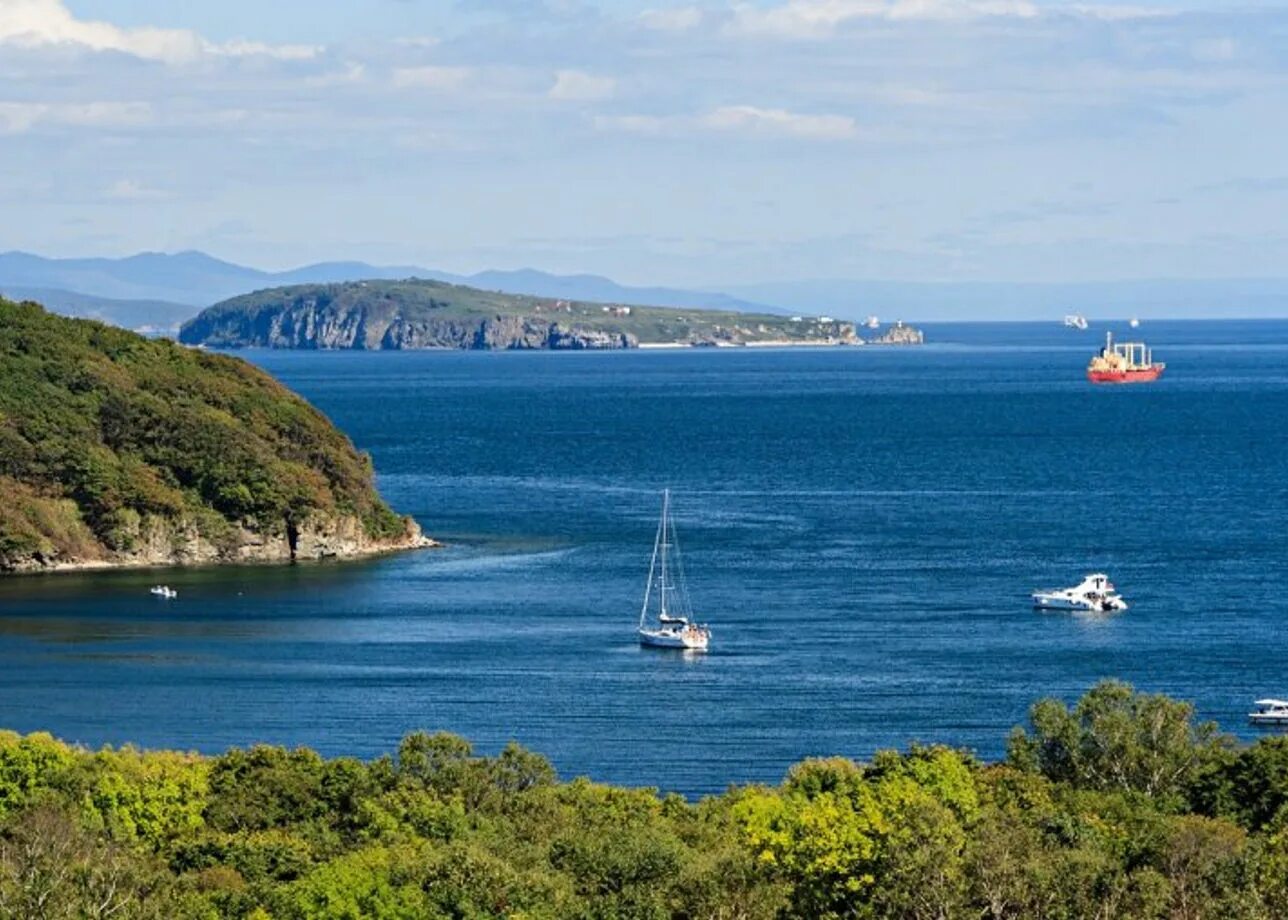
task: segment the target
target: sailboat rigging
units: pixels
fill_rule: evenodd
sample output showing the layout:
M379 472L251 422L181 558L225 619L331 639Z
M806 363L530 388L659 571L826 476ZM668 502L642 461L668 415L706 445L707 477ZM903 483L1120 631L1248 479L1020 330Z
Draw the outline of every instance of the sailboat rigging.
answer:
M638 628L639 641L642 646L703 651L707 650L710 638L710 629L694 622L677 539L670 518L670 494L668 488L663 495L663 506L654 545ZM656 600L656 626L652 625L650 614Z

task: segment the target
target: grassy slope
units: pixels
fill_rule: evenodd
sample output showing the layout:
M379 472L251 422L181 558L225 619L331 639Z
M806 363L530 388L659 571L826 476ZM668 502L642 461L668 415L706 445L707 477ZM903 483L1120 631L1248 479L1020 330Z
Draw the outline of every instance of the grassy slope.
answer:
M202 353L93 322L52 316L36 305L0 301L0 569L31 553L81 559L129 549L141 522L149 518L196 523L203 535L217 543L229 538L238 522L260 532L281 533L287 523L316 512L356 514L372 537L397 535L403 525L374 492L370 463L322 414L258 369L238 359Z
M635 334L642 343L665 343L724 337L733 329L740 340L819 340L838 334L840 324L796 323L784 316L726 311L632 306L629 315L616 315L608 305L488 291L436 281L406 280L301 285L258 291L227 300L202 312L205 319L238 314L253 317L311 301L340 310L363 307L371 317L389 318L398 313L408 319L477 320L497 316L524 316L597 330Z

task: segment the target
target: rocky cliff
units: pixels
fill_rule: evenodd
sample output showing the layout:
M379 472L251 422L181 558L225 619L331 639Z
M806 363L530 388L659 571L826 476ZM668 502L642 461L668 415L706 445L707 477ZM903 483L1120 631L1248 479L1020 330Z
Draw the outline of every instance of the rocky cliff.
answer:
M477 317L445 315L421 315L382 303L340 306L303 295L278 308L249 312L208 310L182 327L181 341L215 347L258 347L304 349L400 350L405 349L613 349L638 347L638 339L629 333L595 329L538 316L500 315Z
M113 547L96 538L87 526L79 527L75 541L47 540L18 553L0 553L0 572L27 573L123 568L207 565L225 563L276 563L364 557L440 545L423 534L417 524L408 517L401 533L373 538L357 517L317 515L290 527L261 527L246 521L212 535L197 519L174 520L158 516L140 517Z
M924 344L924 333L920 330L907 325L901 321L893 325L882 335L869 340L869 344L886 345L919 345Z
M853 324L831 320L718 311L575 302L481 290L440 282L411 279L403 281L377 281L302 285L258 291L209 307L182 327L179 340L187 344L224 348L248 347L381 350L442 348L455 349L622 349L647 345L838 344L857 343Z

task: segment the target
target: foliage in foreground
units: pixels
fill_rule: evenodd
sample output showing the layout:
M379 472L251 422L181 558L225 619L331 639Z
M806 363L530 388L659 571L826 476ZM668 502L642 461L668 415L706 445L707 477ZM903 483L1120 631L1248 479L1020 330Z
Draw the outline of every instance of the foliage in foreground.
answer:
M191 528L216 545L230 538L237 524L259 533L279 534L315 512L357 516L371 537L400 535L403 525L374 492L370 463L323 415L273 379L244 361L196 351L87 320L73 320L48 314L35 304L16 304L0 298L0 571L32 556L75 561L136 550L158 526Z
M1048 699L1033 706L1029 730L1016 729L1007 762L988 765L944 746L881 753L866 765L840 758L808 760L791 769L781 786L736 788L694 804L649 790L606 787L580 779L560 784L547 760L513 745L495 757L478 757L464 740L448 735L410 734L395 754L369 763L265 746L216 756L73 749L45 735L0 734L0 916L8 918L486 918L983 918L1272 918L1288 916L1288 741L1274 736L1243 749L1194 719L1191 706L1107 681L1070 708Z

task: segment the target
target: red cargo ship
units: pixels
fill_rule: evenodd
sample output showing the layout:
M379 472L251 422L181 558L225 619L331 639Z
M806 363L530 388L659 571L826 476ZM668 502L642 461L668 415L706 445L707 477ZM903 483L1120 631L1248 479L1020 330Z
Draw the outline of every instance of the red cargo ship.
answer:
M1088 379L1094 383L1126 383L1149 382L1159 379L1166 366L1152 361L1152 351L1143 343L1132 342L1114 344L1111 333L1107 333L1106 346L1090 362L1087 369Z

